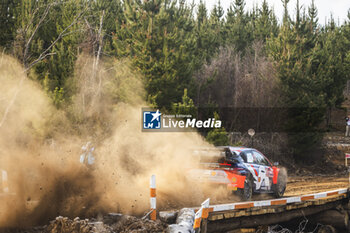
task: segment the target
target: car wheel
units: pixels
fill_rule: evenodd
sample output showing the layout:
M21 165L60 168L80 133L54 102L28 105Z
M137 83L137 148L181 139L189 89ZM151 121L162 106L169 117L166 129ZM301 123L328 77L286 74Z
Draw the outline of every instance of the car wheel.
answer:
M253 188L253 184L251 179L250 177L246 177L244 184L244 188L240 189L239 190L239 195L241 199L241 200L246 201L251 199L253 191L252 188Z
M274 191L275 197L279 198L283 196L286 189L287 181L287 175L285 171L284 170L280 170L278 177L277 184L274 185Z

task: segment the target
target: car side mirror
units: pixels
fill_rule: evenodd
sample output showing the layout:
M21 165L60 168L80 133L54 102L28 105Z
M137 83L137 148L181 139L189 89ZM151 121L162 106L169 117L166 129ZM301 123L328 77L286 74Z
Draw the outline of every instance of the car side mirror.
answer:
M279 166L279 162L274 162L273 165L275 166Z

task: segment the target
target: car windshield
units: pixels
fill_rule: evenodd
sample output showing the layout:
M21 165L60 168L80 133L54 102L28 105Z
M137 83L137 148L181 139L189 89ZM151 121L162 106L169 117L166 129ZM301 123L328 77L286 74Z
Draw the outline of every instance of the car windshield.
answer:
M262 154L257 151L254 150L253 152L254 158L255 156L256 162L257 164L264 165L268 166L269 164L268 162Z

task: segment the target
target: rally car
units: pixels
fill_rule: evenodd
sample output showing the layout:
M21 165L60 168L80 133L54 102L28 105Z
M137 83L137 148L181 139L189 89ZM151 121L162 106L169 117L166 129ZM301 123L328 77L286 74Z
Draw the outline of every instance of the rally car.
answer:
M197 155L199 155L202 167L191 171L191 177L195 176L203 182L215 183L216 184L226 185L228 190L237 191L243 201L251 199L253 193L269 193L273 194L277 197L282 197L286 189L287 175L285 171L277 167L279 163L272 164L262 153L257 150L252 148L238 147L225 146L223 147L217 147L214 151L213 149L203 150L197 150Z

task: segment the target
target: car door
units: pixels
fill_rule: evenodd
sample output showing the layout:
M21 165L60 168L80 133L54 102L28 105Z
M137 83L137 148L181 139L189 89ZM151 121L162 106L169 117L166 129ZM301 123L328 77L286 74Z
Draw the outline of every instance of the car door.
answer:
M256 161L259 165L259 172L257 188L268 191L271 190L273 179L273 170L269 163L264 156L259 151L253 150L252 152L254 156L256 159Z
M253 187L253 191L259 191L261 188L261 177L259 180L259 176L261 176L261 170L263 170L264 173L265 171L265 169L263 169L259 168L261 167L257 160L257 159L254 153L253 154L253 150L246 150L241 153L241 157L242 157L245 163L245 165L247 169L250 173L253 178L253 183L254 183Z

